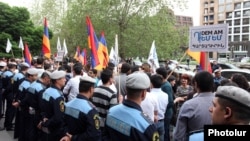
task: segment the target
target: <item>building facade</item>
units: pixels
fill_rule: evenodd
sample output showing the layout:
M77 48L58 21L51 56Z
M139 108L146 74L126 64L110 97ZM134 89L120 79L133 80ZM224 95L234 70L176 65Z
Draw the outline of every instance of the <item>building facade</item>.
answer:
M229 50L225 53L210 52L208 57L215 59L220 58L224 58L228 57L233 58L241 58L246 56L250 56L250 4L250 0L200 0L200 25L205 25L222 24L227 23L229 28L228 31L228 40L229 44L228 46Z

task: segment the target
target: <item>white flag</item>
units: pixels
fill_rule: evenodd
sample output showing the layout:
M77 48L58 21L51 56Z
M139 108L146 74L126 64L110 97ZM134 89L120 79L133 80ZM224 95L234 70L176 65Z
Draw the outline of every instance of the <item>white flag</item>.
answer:
M68 52L65 39L64 40L63 45L64 55L65 57L68 53Z
M20 36L19 46L18 47L22 49L23 51L24 49L24 47L23 42L21 37Z
M58 36L57 47L57 51L61 51L61 46L59 37Z
M115 61L118 66L119 62L119 56L118 43L118 36L116 33L115 40L115 47L114 52L116 56L116 60Z
M115 52L113 47L112 46L110 52L109 56L110 62L114 63L116 66L116 62L118 59L116 58L118 58Z
M7 39L7 41L6 52L9 53L12 48L12 45L9 39Z
M153 41L150 51L149 56L147 61L151 66L151 67L154 71L154 73L156 69L159 68L159 63L157 54L155 45L155 41Z

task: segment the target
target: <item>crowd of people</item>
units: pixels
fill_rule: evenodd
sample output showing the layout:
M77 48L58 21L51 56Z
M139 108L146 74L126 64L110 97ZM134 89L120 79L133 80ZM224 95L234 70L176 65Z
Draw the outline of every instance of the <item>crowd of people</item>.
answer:
M195 137L196 133L202 133L204 125L221 124L249 124L250 118L250 104L249 85L246 78L240 74L233 74L230 79L223 78L220 74L220 66L215 67L212 74L206 71L197 71L194 77L187 74L177 74L165 66L158 68L154 71L148 63L144 63L140 66L132 65L127 62L121 62L116 66L111 63L101 71L90 67L90 65L83 66L80 62L75 61L71 62L54 62L49 59L38 57L29 65L22 60L12 59L0 59L0 119L4 121L4 126L0 130L14 131L14 139L18 139L18 141L86 141L184 141L203 140L203 139Z

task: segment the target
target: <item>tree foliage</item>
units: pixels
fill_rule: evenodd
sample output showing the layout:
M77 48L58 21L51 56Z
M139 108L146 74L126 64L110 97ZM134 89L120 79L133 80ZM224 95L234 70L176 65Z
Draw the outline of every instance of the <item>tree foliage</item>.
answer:
M118 34L119 50L121 57L133 57L137 56L142 57L147 57L153 40L155 41L159 58L166 58L176 56L173 52L179 53L181 44L186 44L179 41L183 41L181 35L175 25L175 16L170 8L177 5L181 8L185 8L186 0L145 0L141 1L137 0L44 0L39 4L42 5L39 10L39 6L35 9L40 12L35 15L47 16L50 21L50 26L53 30L56 29L55 37L66 38L68 49L73 54L76 46L87 47L87 35L86 22L85 20L86 16L90 16L96 33L99 38L100 32L104 30L109 50L114 44L114 40L115 34ZM56 43L56 39L53 39L53 43ZM55 6L59 4L59 8ZM36 14L33 11L32 14Z
M0 51L2 52L1 56L10 57L13 55L11 53L7 54L6 53L5 51L7 43L7 39L9 38L12 45L12 50L15 57L22 57L22 53L21 49L18 48L20 37L22 37L24 43L27 43L32 54L33 55L39 55L41 50L42 43L43 29L40 27L34 27L33 23L30 19L30 15L27 9L22 7L10 7L9 5L0 2L0 32L1 30L0 37ZM52 36L52 32L50 31L50 32Z

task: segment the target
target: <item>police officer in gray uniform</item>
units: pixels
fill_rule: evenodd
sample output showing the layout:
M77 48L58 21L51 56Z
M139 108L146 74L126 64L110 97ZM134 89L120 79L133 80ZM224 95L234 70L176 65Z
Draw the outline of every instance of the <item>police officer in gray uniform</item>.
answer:
M61 141L65 141L69 140L76 141L101 141L100 119L97 111L95 107L89 100L93 95L94 90L94 86L96 82L96 80L95 79L88 76L84 76L80 78L79 89L79 93L77 97L65 104L65 112L66 136L61 139Z
M106 121L106 127L108 131L109 137L111 141L126 141L130 140L135 141L159 141L159 134L154 124L147 115L144 114L140 106L141 102L141 101L145 99L147 90L150 86L150 82L149 78L145 73L141 72L135 72L127 76L126 82L127 94L127 99L123 101L123 103L113 107L109 110Z

